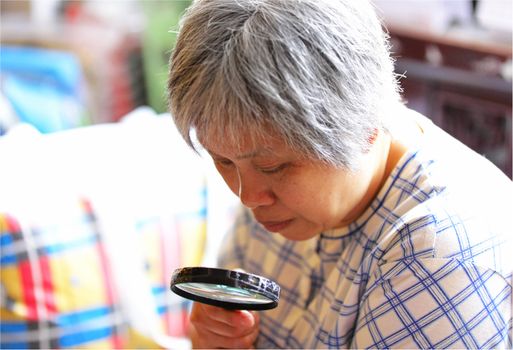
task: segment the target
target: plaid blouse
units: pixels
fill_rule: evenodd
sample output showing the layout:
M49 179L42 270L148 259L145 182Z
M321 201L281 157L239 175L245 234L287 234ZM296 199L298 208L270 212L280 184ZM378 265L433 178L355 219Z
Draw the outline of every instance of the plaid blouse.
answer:
M512 236L512 182L486 160L443 132L424 117L416 115L424 130L424 139L419 147L403 156L370 206L358 219L347 227L325 232L309 240L296 242L268 232L256 222L249 210L241 210L233 230L225 239L219 262L222 267L242 269L276 280L281 286L281 298L277 308L261 313L260 333L255 346L264 348L512 348L512 314L511 310L512 286L512 252L508 236Z

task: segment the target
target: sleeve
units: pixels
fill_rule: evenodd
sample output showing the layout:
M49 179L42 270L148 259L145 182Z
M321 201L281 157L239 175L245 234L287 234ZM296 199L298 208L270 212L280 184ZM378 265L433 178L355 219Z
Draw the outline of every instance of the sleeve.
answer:
M511 298L512 294L511 281L491 269L455 259L417 259L413 258L383 264L369 281L368 287L361 300L360 310L351 347L358 348L511 348L512 312Z
M249 243L249 238L251 214L249 213L247 209L241 206L241 207L238 211L233 227L229 231L224 237L219 250L218 261L218 266L227 269L241 269L245 270L245 253L247 250Z

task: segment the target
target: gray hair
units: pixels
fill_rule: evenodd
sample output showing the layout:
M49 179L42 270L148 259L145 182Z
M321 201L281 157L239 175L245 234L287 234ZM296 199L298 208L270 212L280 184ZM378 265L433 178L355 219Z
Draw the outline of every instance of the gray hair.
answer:
M391 101L399 101L398 87L386 36L371 4L363 0L197 0L182 17L177 43L171 58L168 86L170 111L181 134L192 148L191 131L195 130L200 139L216 142L215 138L238 143L248 134L255 140L269 132L280 136L290 148L308 158L320 160L329 164L354 169L361 154L367 152L370 146L369 141L377 129L386 130L386 110Z

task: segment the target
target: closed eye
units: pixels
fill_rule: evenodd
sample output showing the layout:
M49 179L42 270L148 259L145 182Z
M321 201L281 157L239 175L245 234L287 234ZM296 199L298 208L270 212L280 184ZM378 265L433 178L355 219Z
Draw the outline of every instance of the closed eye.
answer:
M269 168L261 168L259 169L262 173L267 174L275 174L280 172L285 169L288 165L288 163L283 163L281 165Z
M224 167L232 166L233 164L233 162L231 160L222 158L214 158L214 163L220 165Z

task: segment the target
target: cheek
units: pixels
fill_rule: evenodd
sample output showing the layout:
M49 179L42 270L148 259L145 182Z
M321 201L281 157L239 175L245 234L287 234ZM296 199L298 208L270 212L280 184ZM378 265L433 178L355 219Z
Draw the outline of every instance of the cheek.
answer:
M315 222L323 221L325 220L324 216L329 212L328 208L332 199L331 196L331 191L325 189L314 182L306 179L302 181L292 181L288 182L284 185L279 187L275 192L277 196L283 205L296 214L310 221Z
M324 227L336 225L346 216L356 202L355 193L359 191L358 184L355 184L346 177L342 178L339 176L328 176L332 174L326 174L323 176L314 176L297 181L287 183L287 185L282 187L278 196L283 204L288 209L309 222L324 226ZM318 181L313 181L310 179L318 179Z

